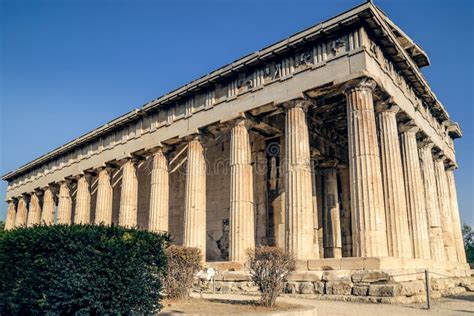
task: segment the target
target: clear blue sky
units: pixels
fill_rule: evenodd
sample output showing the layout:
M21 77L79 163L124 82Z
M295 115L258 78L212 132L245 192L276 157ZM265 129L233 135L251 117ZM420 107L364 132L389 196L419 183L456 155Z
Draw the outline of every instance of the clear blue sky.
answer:
M0 9L1 47L0 173L3 174L159 96L238 58L357 5L361 0L336 1L332 0L308 1L141 1L33 0L2 0ZM455 142L460 169L456 172L462 220L474 226L473 206L474 202L474 150L473 75L474 1L413 1L381 1L374 1L391 19L424 48L430 57L432 65L423 71L435 92L454 120L460 121L465 137ZM5 217L6 203L0 203L0 219ZM0 187L0 195L4 194L7 185L3 181Z

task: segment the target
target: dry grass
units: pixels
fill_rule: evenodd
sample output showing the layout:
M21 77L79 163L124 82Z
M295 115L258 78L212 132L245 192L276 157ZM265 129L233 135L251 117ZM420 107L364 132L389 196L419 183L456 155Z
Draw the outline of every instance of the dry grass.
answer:
M279 311L287 311L301 308L304 306L280 302L271 307L265 307L259 304L259 300L241 300L219 299L204 299L188 298L190 299L176 300L165 300L163 303L164 307L162 313L159 315L165 315L168 313L183 313L204 314L219 315L260 312Z

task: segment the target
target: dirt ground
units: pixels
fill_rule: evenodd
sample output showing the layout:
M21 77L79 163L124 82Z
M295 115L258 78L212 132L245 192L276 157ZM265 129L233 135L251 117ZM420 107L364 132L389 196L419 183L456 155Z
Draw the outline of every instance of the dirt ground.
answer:
M467 315L474 316L474 293L470 292L466 292L455 296L437 299L433 299L431 305L431 310L426 310L426 304L395 305L381 304L371 304L333 301L297 298L291 297L279 297L277 303L279 306L273 311L287 311L304 307L316 307L318 316L337 316L348 315L353 316L364 315L381 315L385 316L396 315L410 316L411 315L449 316L454 315ZM183 302L168 302L160 315L188 313L196 313L206 315L215 315L236 314L268 312L269 310L255 305L258 297L234 294L203 294L203 300L199 299L199 294L193 294L193 299Z
M249 313L261 313L275 311L288 311L292 310L303 309L304 306L286 302L278 302L276 306L272 308L266 308L256 304L257 300L253 297L245 297L237 299L226 299L223 294L222 297L212 298L205 298L201 299L197 298L191 298L187 300L174 301L170 300L163 302L164 308L159 315L180 314L187 314L191 313L195 314L210 315L242 314Z

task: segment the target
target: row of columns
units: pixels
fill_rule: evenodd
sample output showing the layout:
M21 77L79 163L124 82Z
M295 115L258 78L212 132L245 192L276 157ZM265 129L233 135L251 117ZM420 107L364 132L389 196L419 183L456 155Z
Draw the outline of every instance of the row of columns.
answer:
M372 94L376 84L373 80L368 79L346 89L349 138L349 161L351 176L351 189L353 248L354 256L385 256L443 260L455 262L466 262L461 235L459 215L453 171L445 168L445 158L441 155L433 156L432 151L433 144L426 140L418 143L417 134L420 130L410 121L398 126L396 114L400 109L390 101L374 107Z
M363 80L345 90L347 103L349 178L351 184L341 188L343 208L347 211L349 199L352 228L352 257L399 257L457 261L465 262L453 173L444 167L444 157L432 155L432 144L426 141L419 143L416 136L419 129L410 123L399 126L397 120L398 107L389 101L374 108L373 91L376 83L371 80ZM309 132L306 118L307 102L293 100L285 105L285 198L286 248L298 259L305 260L319 258L318 237L314 232L315 208L310 157ZM230 236L229 253L231 261L244 262L247 250L255 247L255 232L251 151L247 122L241 117L230 124ZM206 244L206 168L203 146L197 135L188 141L183 245L197 247L205 254ZM168 163L162 148L153 151L150 191L149 231L168 231L169 194ZM342 236L349 235L346 227L342 229L337 172L334 166L325 169L325 229L327 237L324 242L325 256L337 258L342 257ZM77 181L76 203L73 220L71 193L67 181L60 183L57 222L64 224L90 222L91 195L89 175L83 174ZM29 213L24 196L19 198L16 212L12 201L8 207L7 228L44 222L51 225L54 221L54 200L51 188L45 188L42 209L36 194L32 194ZM120 196L119 225L133 227L137 225L138 185L135 161L129 158L122 166L122 186ZM110 169L101 167L98 172L98 178L95 223L112 224L112 187Z
M254 248L255 242L254 232L253 187L250 141L245 119L237 119L231 126L231 155L230 163L231 169L230 224L231 228L230 245L230 260L240 262L244 261L248 249ZM200 137L195 137L187 144L187 166L183 246L196 247L205 255L206 245L206 167L203 148ZM150 190L149 230L155 232L168 232L169 202L169 183L168 162L161 147L153 151ZM90 176L85 174L78 177L74 211L73 215L73 202L68 181L64 181L59 184L57 219L57 224L86 224L91 222L91 203ZM37 193L32 193L28 210L26 196L19 197L17 206L10 200L7 213L6 229L43 223L52 225L55 221L54 215L55 205L53 190L49 187L44 189L43 211L41 209ZM138 193L138 181L134 159L129 159L122 165L122 180L119 211L119 226L137 227ZM113 192L110 169L101 167L98 171L97 184L96 209L94 223L110 225L112 221L112 202Z

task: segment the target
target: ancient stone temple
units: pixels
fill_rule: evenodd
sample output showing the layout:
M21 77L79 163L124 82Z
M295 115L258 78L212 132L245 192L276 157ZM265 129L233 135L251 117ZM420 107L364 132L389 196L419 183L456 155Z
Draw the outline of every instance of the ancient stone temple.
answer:
M177 244L201 248L207 264L239 270L246 259L246 251L260 245L273 245L285 248L297 258L299 271L409 271L430 269L461 277L468 272L463 246L453 170L457 167L453 140L462 136L461 130L435 96L420 69L430 64L427 54L370 1L225 66L110 122L3 176L8 183L6 229L37 224L105 223L169 232Z

